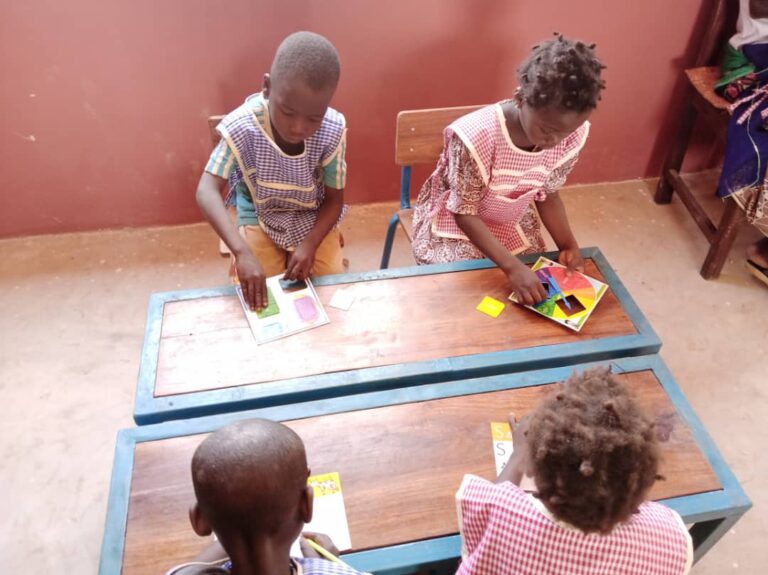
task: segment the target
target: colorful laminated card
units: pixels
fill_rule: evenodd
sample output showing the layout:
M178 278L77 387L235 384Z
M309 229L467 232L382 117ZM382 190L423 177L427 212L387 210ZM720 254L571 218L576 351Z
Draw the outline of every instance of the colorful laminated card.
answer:
M496 474L497 476L502 472L513 452L513 444L511 428L508 422L491 422L491 433L493 444L493 449L496 467ZM536 487L532 477L525 475L522 479L520 486L523 490L530 492L536 491Z
M524 306L568 328L578 332L582 328L600 300L608 289L608 285L575 270L570 276L566 273L567 267L541 256L532 267L548 296L543 302L533 306ZM519 303L514 293L508 297L512 302Z
M505 308L505 304L489 296L485 296L481 301L476 308L479 311L493 318L497 318Z
M258 344L265 343L329 323L327 315L310 281L287 283L282 281L282 276L274 276L266 279L268 294L268 306L260 311L252 311L246 304L244 300L241 287L237 285L236 290L252 332Z
M340 551L348 550L352 547L340 479L338 471L308 477L308 485L313 486L314 496L314 509L312 521L304 526L304 530L328 535ZM291 557L302 557L298 538L291 547Z

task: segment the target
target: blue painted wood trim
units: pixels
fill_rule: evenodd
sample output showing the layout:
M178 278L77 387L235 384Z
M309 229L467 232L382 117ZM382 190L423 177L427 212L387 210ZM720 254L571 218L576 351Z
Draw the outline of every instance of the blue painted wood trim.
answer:
M111 480L105 525L100 557L99 574L121 574L127 524L130 489L134 458L135 442L125 430L118 432Z
M583 370L606 362L591 362L577 365L486 377L400 388L388 391L379 391L286 405L279 405L246 412L231 413L145 426L121 431L118 437L101 562L101 573L118 573L122 559L134 449L136 443L209 432L235 421L257 417L282 421L414 402L547 384L567 378L574 369ZM669 499L662 501L677 511L687 523L717 522L704 535L695 556L700 558L750 507L751 503L719 452L664 363L658 356L640 356L612 360L610 364L615 372L653 371L679 414L685 421L724 488L714 491ZM371 571L391 570L441 561L457 556L457 535L346 555L346 559L354 566Z
M163 309L165 302L221 296L235 295L233 286L155 294L151 295L134 408L134 420L141 425L173 419L186 418L309 400L433 382L442 380L493 375L512 370L519 371L566 365L578 362L606 360L617 357L657 353L662 343L614 271L597 248L583 248L584 258L591 258L610 285L636 329L636 334L547 346L542 346L426 361L367 368L162 397L154 397L154 393ZM314 282L319 286L467 271L495 267L490 260L469 261L319 277ZM536 261L538 254L521 257L527 264ZM557 258L557 252L548 252L546 257Z

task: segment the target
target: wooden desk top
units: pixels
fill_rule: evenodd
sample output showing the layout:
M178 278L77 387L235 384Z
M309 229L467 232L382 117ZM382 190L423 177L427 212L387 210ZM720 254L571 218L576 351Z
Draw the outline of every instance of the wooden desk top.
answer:
M352 542L356 550L389 545L457 533L454 496L465 472L492 478L495 472L489 421L504 421L510 409L523 416L551 389L551 385L538 385L337 413L287 422L305 441L312 474L336 471L340 473ZM189 467L193 451L205 435L199 434L137 443L135 447L123 560L123 574L161 573L171 565L190 559L208 542L195 536L187 520L187 510L193 499ZM654 500L721 489L720 482L652 369L643 369L618 375L634 392L645 411L663 422L669 437L661 444L664 458L661 473L669 479L656 483L650 495ZM151 428L138 428L139 434Z
M154 390L154 398L337 372L549 345L564 344L634 334L638 332L613 290L608 291L581 332L575 333L507 300L508 292L502 272L496 268L466 271L358 282L345 286L357 296L352 308L345 312L327 305L339 285L319 285L316 290L329 316L330 324L260 346L255 343L237 297L232 296L199 298L164 303ZM507 303L505 311L495 320L474 309L486 294ZM587 260L586 273L598 279L605 279L593 261Z

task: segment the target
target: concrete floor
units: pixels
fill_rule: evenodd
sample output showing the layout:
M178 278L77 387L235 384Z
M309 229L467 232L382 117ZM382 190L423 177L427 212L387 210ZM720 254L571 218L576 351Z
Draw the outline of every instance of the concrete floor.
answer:
M227 264L218 254L214 232L202 225L0 240L0 390L3 412L0 424L0 573L95 572L98 563L116 430L133 425L131 415L148 298L154 292L224 284ZM768 334L768 290L744 271L742 254L745 246L759 236L750 228L743 231L720 280L706 282L697 274L708 245L677 199L670 206L656 206L651 199L654 181L575 187L563 193L576 234L583 246L599 245L663 340L662 355L756 506L693 570L696 575L732 573L765 574L768 563L768 461L762 452L768 438L764 423L768 415L766 361ZM351 271L374 269L378 264L386 223L395 205L355 206L344 225ZM412 265L408 249L399 235L392 265ZM713 188L711 173L694 179L702 194Z

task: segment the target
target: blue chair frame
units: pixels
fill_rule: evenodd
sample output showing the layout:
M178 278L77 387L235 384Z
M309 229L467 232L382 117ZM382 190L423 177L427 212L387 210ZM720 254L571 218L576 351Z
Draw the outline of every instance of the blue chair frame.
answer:
M478 109L483 106L460 106L462 107L441 108L418 110L408 110L399 112L396 122L395 151L395 163L401 167L400 208L392 217L388 226L380 269L388 268L397 225L402 224L407 232L407 227L402 220L403 212L412 209L410 200L412 165L434 163L439 157L443 148L443 132L446 126L458 118Z
M384 249L381 260L380 269L387 269L388 267L397 226L400 222L400 211L411 209L410 198L411 172L411 165L401 167L400 204L400 210L393 215L389 223L386 235Z

